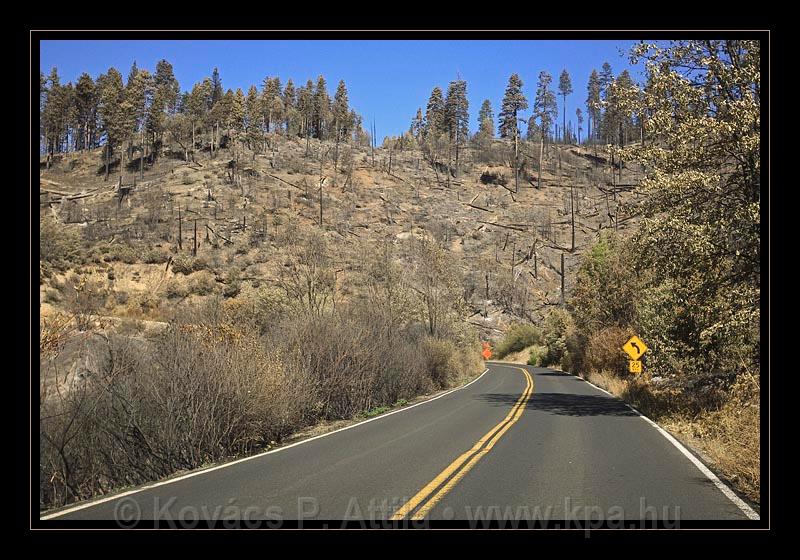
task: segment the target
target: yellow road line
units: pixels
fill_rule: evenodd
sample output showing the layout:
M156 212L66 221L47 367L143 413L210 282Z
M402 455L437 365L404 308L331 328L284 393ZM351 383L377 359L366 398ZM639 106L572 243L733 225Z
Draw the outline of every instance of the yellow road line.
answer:
M495 444L513 424L517 422L524 411L524 407L532 394L534 389L533 379L525 369L519 368L525 376L527 383L524 391L507 416L480 439L471 449L460 456L447 467L403 506L396 511L391 520L401 520L422 503L454 473L456 474L414 515L412 519L421 519L445 496L484 455L490 451Z

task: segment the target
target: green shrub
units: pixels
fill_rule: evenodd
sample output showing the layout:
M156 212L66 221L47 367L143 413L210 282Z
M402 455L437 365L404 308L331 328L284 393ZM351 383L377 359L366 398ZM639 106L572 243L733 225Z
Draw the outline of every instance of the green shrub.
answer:
M128 264L136 264L139 260L139 254L138 250L130 245L122 243L116 243L114 244L106 245L101 248L104 254L103 260L107 262L118 261Z
M72 227L61 226L49 219L43 217L40 221L40 261L46 265L39 269L48 276L52 269L63 271L73 266L83 264L84 260L82 256L82 246L80 237Z
M193 257L186 255L178 255L173 258L172 266L171 266L173 273L188 275L208 268L207 261L201 257Z
M577 366L575 359L575 353L581 351L581 345L574 340L576 336L575 323L569 312L562 308L554 308L546 318L544 324L543 340L546 351L541 361L542 366L556 366L566 370L571 370Z
M547 348L541 345L537 345L531 348L527 364L533 366L542 366L542 361L547 352Z
M142 259L144 263L151 264L161 264L167 262L168 258L168 254L162 250L158 248L149 248L144 254Z
M529 346L537 344L541 341L541 330L535 326L530 324L519 323L512 325L503 338L495 348L494 354L498 358L502 358L511 353L520 351Z

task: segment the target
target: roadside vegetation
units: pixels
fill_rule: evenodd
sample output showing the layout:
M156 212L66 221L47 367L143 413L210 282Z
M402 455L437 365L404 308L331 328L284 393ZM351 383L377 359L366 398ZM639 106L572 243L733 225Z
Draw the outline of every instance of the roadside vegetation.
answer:
M251 289L232 299L219 293L194 306L180 306L148 333L139 328L115 329L90 328L104 297L102 288L69 284L76 301L73 312L45 319L40 326L41 385L40 404L40 505L45 509L276 446L294 433L320 422L377 415L421 395L459 383L481 371L480 346L474 333L459 321L458 298L442 298L458 281L447 254L431 240L422 239L403 257L421 273L403 278L389 246L363 268L359 279L371 288L363 296L333 305L337 294L329 248L317 231L302 232L279 288ZM68 356L75 329L84 329L77 339L91 350L75 361ZM90 292L99 304L80 303Z
M646 62L648 70L647 88L615 91L629 111L648 115L650 124L645 144L615 149L619 158L643 164L648 171L639 189L642 196L628 204L628 211L643 218L638 228L628 233L605 231L584 255L567 306L553 309L542 324L543 351L532 338L527 363L560 368L582 376L627 401L698 451L722 477L753 502L760 502L760 238L759 45L754 42L688 42L662 49L651 45L639 45L631 55ZM628 359L620 348L633 333L645 340L650 349L643 357L644 374L628 374ZM521 326L516 326L498 345L500 356L521 343Z

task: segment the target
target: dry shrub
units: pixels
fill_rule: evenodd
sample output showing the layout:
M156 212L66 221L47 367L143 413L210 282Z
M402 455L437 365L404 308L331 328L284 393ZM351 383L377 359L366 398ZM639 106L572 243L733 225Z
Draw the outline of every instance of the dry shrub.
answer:
M212 293L216 290L216 281L214 275L204 269L202 271L195 273L190 276L188 288L189 293L197 295L208 295Z
M628 357L622 352L621 348L634 333L631 329L613 326L601 330L589 337L583 366L586 370L594 372L608 371L621 376L627 376Z
M43 385L40 421L40 501L47 507L89 497L123 485L139 484L227 457L246 453L277 440L299 426L305 404L303 378L288 368L275 351L266 350L255 337L225 322L203 326L178 320L153 339L139 343L129 337L109 336L107 350L109 358L102 370L67 388Z
M445 340L427 339L421 347L421 352L425 358L426 366L432 381L440 388L447 386L449 380L456 378L459 374L459 365L456 359L457 351L453 343Z

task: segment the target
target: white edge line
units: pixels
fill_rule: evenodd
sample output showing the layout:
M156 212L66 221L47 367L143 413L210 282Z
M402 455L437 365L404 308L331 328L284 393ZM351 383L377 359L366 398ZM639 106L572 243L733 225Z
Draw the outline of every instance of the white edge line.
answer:
M713 484L751 520L760 520L760 515L756 512L745 502L716 476L711 470L672 435L651 419L644 415L635 408L621 399L602 388L597 386L581 376L568 372L564 372L574 376L595 388L621 401L641 418L652 426L671 443L699 469Z
M76 506L40 517L40 520L48 520L76 511L145 491L154 488L162 486L231 466L240 463L282 451L325 437L381 419L385 418L394 414L404 412L421 405L429 403L454 392L465 388L479 380L489 371L488 366L480 375L465 385L451 389L429 399L368 419L322 434L271 450L208 468L192 472L173 478L139 487L135 489L86 502Z

